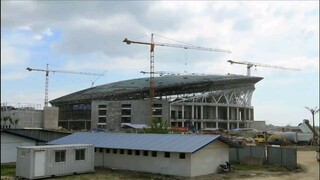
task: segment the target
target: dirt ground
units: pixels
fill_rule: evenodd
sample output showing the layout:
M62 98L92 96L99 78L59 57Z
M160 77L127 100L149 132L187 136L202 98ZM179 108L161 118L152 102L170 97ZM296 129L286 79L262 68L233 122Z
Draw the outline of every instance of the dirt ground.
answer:
M319 167L320 162L316 160L316 152L314 151L297 151L298 165L300 165L302 169L302 172L285 174L278 174L270 175L264 174L267 176L261 177L257 176L247 179L266 180L301 180L299 179L306 180L320 180Z

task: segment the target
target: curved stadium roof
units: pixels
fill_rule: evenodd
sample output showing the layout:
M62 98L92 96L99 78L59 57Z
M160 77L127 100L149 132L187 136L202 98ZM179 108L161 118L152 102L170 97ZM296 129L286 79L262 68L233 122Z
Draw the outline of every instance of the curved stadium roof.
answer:
M238 75L171 75L167 76L154 77L155 87L155 96L161 96L194 93L232 89L239 88L254 88L254 84L263 79L260 77L253 77ZM147 98L149 97L149 89L150 85L149 78L141 78L121 81L94 87L82 90L50 101L51 105L71 104L88 103L94 100L127 100Z

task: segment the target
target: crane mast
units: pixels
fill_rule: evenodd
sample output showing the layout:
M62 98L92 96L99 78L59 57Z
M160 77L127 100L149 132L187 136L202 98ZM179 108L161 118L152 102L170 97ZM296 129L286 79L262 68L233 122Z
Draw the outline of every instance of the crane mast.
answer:
M292 70L299 71L302 69L292 68L284 67L280 66L265 64L249 62L245 61L238 61L228 60L227 63L228 61L231 65L234 64L246 65L247 67L247 76L251 76L251 67L258 67L256 66L271 68L281 69L288 70Z
M149 45L150 47L150 77L149 81L150 85L150 110L150 114L151 120L153 115L154 95L155 97L154 76L155 72L154 71L154 50L155 46L172 47L176 48L189 49L198 50L209 51L220 52L231 53L231 51L229 50L220 49L208 48L198 46L184 45L176 44L164 43L154 42L154 35L152 32L151 37L151 42L133 41L126 38L122 41L129 45L132 44L136 44Z
M85 72L66 71L60 70L49 70L49 66L47 63L46 69L36 69L28 67L27 66L26 70L31 71L40 71L45 72L45 92L44 107L48 107L48 94L49 78L49 72L56 73L56 72L59 73L67 73L76 74L87 75L100 76L104 76L104 74L89 73Z

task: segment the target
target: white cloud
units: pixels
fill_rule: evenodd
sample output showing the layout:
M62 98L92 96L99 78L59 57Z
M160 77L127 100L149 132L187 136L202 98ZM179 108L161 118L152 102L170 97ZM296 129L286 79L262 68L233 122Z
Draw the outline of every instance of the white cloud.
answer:
M149 61L147 57L145 58L138 58L134 57L134 58L123 57L113 58L108 56L102 55L93 55L92 57L91 55L91 60L89 59L82 60L80 64L78 60L68 60L64 67L67 70L72 70L81 71L90 69L94 69L103 71L107 70L109 71L113 70L124 71L141 71L141 69L145 69L145 68L149 67Z
M34 37L34 39L38 40L42 40L43 38L47 36L48 37L52 36L53 34L52 30L49 28L47 28L47 29L43 31L40 33L36 34L32 37Z
M1 67L12 66L18 65L19 66L23 65L27 63L30 57L30 53L27 51L19 48L15 48L14 46L1 45Z
M7 80L14 80L25 79L28 75L26 73L14 72L10 72L6 73L1 73L1 79L2 81Z

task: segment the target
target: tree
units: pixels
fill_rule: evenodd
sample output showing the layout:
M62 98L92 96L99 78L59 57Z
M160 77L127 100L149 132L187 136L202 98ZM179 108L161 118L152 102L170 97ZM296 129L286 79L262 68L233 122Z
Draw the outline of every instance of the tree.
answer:
M313 123L313 142L316 143L316 139L315 132L316 132L315 127L315 123L314 119L315 113L316 115L319 111L319 109L317 106L313 109L308 107L304 107L309 110L312 115Z
M14 120L15 128L17 128L17 125L19 121L19 119L16 119Z
M145 133L150 133L163 134L167 134L169 133L168 126L168 122L169 121L163 120L160 118L153 118L151 124L151 128L149 129L145 129Z
M7 121L10 119L8 117L10 116L6 116L4 117L3 118L4 124L4 128L6 128Z
M1 129L3 127L2 124L3 120L4 120L2 116L1 119Z
M13 119L9 116L8 115L9 125L9 129L11 129L11 125L15 124L14 123Z

